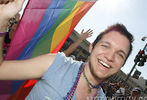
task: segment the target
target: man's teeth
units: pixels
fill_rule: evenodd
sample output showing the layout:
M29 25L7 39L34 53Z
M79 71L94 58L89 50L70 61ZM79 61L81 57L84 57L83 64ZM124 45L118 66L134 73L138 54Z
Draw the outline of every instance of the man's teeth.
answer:
M101 61L99 61L104 67L109 68L111 67L105 63Z

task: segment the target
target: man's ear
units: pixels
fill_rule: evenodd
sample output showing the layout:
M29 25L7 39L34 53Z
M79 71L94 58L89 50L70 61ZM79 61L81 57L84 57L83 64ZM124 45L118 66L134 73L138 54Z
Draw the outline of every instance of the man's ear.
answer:
M91 53L93 48L93 44L94 43L90 44L89 49L90 54Z

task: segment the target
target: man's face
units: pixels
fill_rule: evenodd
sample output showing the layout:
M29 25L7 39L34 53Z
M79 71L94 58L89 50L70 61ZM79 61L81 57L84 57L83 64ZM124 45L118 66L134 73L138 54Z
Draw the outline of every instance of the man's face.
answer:
M124 36L120 34L121 33L115 31L111 31L103 36L101 40L97 43L93 49L92 50L92 45L90 49L91 55L90 54L89 64L90 70L92 74L93 75L97 78L100 79L104 79L109 77L119 71L120 69L123 65L128 54L130 45L129 43L130 43L128 39Z

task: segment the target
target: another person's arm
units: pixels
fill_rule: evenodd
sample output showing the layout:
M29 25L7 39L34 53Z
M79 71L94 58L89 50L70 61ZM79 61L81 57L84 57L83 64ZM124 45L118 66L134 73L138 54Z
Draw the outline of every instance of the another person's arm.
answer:
M2 36L0 36L0 68L0 80L18 80L33 79L40 78L43 74L49 67L52 63L56 55L57 54L48 54L36 57L31 59L18 61L14 60L15 61L3 61L2 53L3 47L2 49L3 38L4 40L4 35ZM5 32L8 24L9 19L13 17L14 15L20 11L23 4L24 0L13 0L15 1L5 4L0 4L0 33Z
M68 56L79 46L81 42L89 37L91 37L93 33L93 30L90 29L85 32L84 33L84 28L81 32L80 37L72 44L70 46L67 50L64 51L65 55Z

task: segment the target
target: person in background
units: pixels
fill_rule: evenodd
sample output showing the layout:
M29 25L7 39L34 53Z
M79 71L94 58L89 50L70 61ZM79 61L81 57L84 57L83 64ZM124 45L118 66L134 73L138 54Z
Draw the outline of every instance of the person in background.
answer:
M14 18L10 19L9 24L10 22L9 26L9 30L8 33L9 31L9 36L10 40L11 40L15 32L20 20L20 15L21 14L17 13Z
M13 19L12 17L9 21L8 25L7 32L4 39L3 47L4 51L3 49L3 55L5 56L9 47L10 47L10 43L15 32L20 19L20 15L18 12Z
M133 88L133 90L131 91L131 95L129 100L138 100L141 94L141 89L137 87Z

